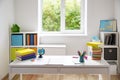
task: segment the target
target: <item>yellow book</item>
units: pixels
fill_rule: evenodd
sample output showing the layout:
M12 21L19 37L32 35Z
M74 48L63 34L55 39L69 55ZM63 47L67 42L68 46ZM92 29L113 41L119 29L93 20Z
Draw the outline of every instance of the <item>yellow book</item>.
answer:
M92 46L94 48L98 48L99 46L100 45L104 43L98 42L87 42L87 46Z
M16 56L21 56L33 53L35 53L35 50L31 49L25 49L17 51L16 52Z

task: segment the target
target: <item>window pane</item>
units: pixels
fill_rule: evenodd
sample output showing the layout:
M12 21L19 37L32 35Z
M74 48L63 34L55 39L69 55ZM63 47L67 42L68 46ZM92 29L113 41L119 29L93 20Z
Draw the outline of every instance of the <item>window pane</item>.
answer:
M66 25L65 29L68 30L80 30L80 23L81 19L80 12L81 8L80 10L81 6L81 0L65 0L65 12L66 10L65 15L65 27Z
M60 31L60 0L43 0L43 14L42 19L43 17L42 22L43 22L42 25L43 31L48 31L46 32L53 31Z

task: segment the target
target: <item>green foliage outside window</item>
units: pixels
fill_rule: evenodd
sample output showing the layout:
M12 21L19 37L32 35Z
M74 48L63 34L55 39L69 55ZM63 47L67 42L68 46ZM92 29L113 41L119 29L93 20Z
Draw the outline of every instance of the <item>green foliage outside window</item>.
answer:
M43 24L42 25L43 31L48 31L46 32L51 31L60 31L60 22L61 24L60 19L61 16L60 15L60 10L61 0L43 0L43 13L42 20ZM68 0L73 2L68 3L65 7L66 7L65 20L65 27L66 25L65 29L68 30L79 30L80 28L80 3L76 2L79 0Z
M65 8L66 10L65 15L66 13L65 18L66 18L65 20L66 24L65 22L66 26L65 29L68 30L79 30L80 28L80 0L65 0Z

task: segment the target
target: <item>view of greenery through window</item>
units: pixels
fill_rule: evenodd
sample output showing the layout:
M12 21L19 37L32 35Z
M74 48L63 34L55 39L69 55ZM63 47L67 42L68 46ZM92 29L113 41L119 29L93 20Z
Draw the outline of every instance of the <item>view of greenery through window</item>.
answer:
M42 22L43 20L43 25L42 28L43 26L43 31L60 31L60 0L43 0L43 17Z
M70 30L79 30L80 28L80 0L65 0L65 12L66 10L65 15L66 13L65 18L66 18L65 21L65 26L66 24L65 29Z
M60 16L60 12L61 14L60 10L61 0L43 0L43 5L42 12L43 10L42 21L42 27L43 31L48 31L46 32L51 31L60 31L61 28L59 27L61 26L60 23L61 23L60 20L62 16ZM80 20L81 22L80 13L80 1L82 0L65 0L65 16L64 14L65 18L65 29L68 30L79 30L80 28Z

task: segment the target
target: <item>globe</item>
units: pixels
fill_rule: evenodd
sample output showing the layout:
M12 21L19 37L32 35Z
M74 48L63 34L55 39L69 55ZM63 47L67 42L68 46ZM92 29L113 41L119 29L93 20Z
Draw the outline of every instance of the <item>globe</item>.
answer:
M41 56L45 54L45 49L43 47L42 49L38 49L39 58L42 58L44 56Z

